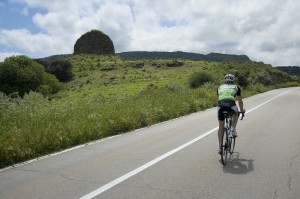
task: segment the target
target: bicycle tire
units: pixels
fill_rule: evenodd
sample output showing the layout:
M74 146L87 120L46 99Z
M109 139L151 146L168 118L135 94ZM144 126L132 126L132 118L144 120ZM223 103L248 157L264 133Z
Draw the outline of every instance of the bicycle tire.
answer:
M226 165L227 158L228 152L227 148L228 142L227 129L224 129L224 132L222 136L221 145L221 160L223 165Z
M235 145L235 139L236 141L235 137L230 137L230 146L229 151L231 155L234 151Z

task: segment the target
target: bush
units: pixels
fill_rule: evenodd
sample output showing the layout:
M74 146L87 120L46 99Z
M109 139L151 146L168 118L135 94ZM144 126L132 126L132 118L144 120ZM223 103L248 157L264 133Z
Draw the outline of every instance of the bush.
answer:
M276 86L278 88L292 87L296 87L300 86L300 83L298 82L285 82L287 83L283 83Z
M17 93L21 96L23 96L31 91L37 91L40 86L44 85L48 85L51 94L58 92L62 87L54 76L46 73L44 67L40 64L33 60L25 56L11 56L13 57L6 58L3 63L0 63L0 91L4 92L5 94L9 95L13 93Z
M258 83L254 85L250 88L256 92L253 93L262 93L268 91L268 88L264 85L262 83Z
M72 63L67 60L56 60L51 62L43 60L44 59L37 59L36 61L44 66L46 72L51 74L55 76L59 81L63 82L67 82L73 79L74 75L72 72L73 65L72 64Z
M239 79L237 80L239 85L243 88L244 88L244 89L248 87L249 83L246 77L244 76L240 76L236 79Z
M211 74L204 72L199 72L192 74L188 81L189 86L192 88L196 88L201 86L205 84L206 83L212 82L213 80L213 78Z
M48 96L56 93L62 90L63 86L53 75L49 74L45 74L44 76L45 82L42 84L37 88L37 92L39 92L45 96Z
M69 61L65 60L57 60L52 62L48 68L46 68L46 72L47 72L56 76L58 80L62 82L66 82L72 80L73 76L72 70L73 66L72 65Z

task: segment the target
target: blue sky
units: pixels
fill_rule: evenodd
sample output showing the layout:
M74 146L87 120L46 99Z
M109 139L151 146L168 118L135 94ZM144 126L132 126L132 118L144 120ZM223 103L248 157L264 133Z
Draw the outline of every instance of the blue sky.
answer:
M300 0L241 0L237 1L227 0L125 0L88 0L84 1L72 0L0 0L0 62L6 57L14 55L25 55L33 58L37 58L60 54L68 54L73 53L74 44L79 37L92 29L99 29L110 37L114 44L116 52L144 50L149 51L182 51L206 54L212 52L232 54L241 54L249 56L253 61L261 61L275 66L282 65L300 65L300 25L297 21L300 17Z
M43 9L39 8L33 8L28 10L27 11L24 3L17 3L12 1L6 0L0 0L0 31L7 30L22 29L26 29L30 31L32 34L37 33L41 31L33 22L32 19L33 15L38 12L43 12ZM15 53L30 55L30 54L34 55L34 53L27 52L26 49L21 49L17 47L19 46L2 45L0 42L0 53L5 53L10 54L12 51L13 55ZM2 38L2 34L1 36L0 38Z
M38 27L32 22L32 18L34 14L38 12L42 13L44 9L37 8L33 8L26 11L25 7L24 9L24 4L20 3L15 3L8 1L0 0L1 3L2 1L2 6L0 6L0 11L1 9L0 16L0 27L4 29L12 29L25 28L29 29L34 33L40 31Z

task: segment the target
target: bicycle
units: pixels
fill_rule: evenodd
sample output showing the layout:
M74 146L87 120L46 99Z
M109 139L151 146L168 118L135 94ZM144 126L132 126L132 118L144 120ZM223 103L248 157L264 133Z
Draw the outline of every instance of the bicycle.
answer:
M225 165L227 160L228 152L231 154L234 152L235 144L235 138L237 138L232 135L232 129L231 131L233 113L232 112L224 111L223 112L225 118L224 131L224 132L222 136L221 145L221 156L222 164ZM246 112L238 112L238 118L240 113L242 116L241 121L244 117L244 113Z

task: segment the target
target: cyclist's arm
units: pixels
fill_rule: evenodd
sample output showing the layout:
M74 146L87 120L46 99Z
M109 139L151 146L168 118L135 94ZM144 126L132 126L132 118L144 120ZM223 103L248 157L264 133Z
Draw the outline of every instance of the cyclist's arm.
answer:
M237 99L240 110L240 112L243 112L244 110L243 102L242 97L240 94L238 97L237 95Z
M237 85L238 89L236 99L237 99L240 111L240 112L244 112L243 100L242 99L241 88L238 86Z

